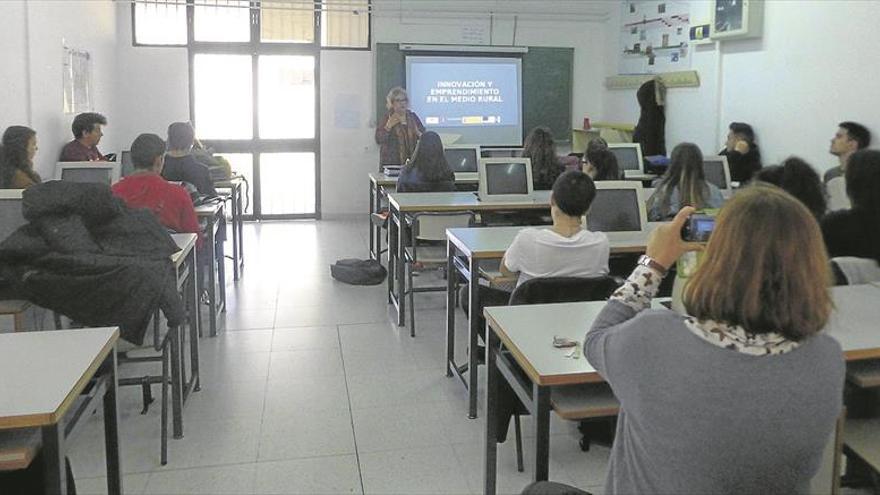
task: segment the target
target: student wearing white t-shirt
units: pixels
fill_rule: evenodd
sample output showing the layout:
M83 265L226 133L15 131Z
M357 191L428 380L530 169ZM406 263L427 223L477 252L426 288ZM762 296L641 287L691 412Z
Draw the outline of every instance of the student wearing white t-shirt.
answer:
M579 277L588 278L606 275L609 271L608 263L610 247L607 236L600 232L591 232L584 227L582 219L596 195L596 189L591 177L580 171L568 171L560 176L554 183L550 199L553 224L551 228L525 228L518 233L502 259L501 270L504 275L509 276L519 273L517 286L532 278L545 277Z
M600 232L591 232L584 227L582 220L596 195L596 188L591 178L583 172L575 170L562 173L554 183L550 198L552 227L525 228L519 232L503 257L500 269L503 275L511 278L518 274L517 286L529 279L539 277L558 277L562 276L590 278L609 274L608 263L610 248L607 236ZM482 307L507 305L510 295L509 291L480 285L478 316L482 319ZM467 312L466 305L467 297L461 297L463 309ZM483 329L484 325L482 321L478 328Z

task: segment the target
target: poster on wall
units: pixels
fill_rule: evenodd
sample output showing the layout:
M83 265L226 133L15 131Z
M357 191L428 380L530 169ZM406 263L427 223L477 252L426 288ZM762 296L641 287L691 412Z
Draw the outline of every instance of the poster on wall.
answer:
M621 1L621 34L618 73L622 75L629 74L653 74L691 69L691 54L688 42L690 15L690 1L634 0Z
M91 99L91 63L90 54L86 51L69 48L65 46L63 50L63 106L64 114L76 114L92 110Z

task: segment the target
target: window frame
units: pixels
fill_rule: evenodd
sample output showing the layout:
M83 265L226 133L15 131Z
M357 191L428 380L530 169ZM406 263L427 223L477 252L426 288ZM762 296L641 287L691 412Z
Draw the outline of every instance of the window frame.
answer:
M227 42L195 41L194 36L194 6L195 0L185 0L187 40L181 44L169 44L139 43L137 39L137 17L136 12L137 0L131 3L130 10L132 47L188 48L195 44L223 44ZM372 0L367 0L367 34L365 46L360 47L326 46L321 46L322 33L324 28L320 11L317 16L315 38L315 44L319 50L341 51L372 51ZM267 44L290 45L295 43L262 43ZM259 4L259 0L252 0L252 4ZM315 3L321 3L321 0L315 0Z

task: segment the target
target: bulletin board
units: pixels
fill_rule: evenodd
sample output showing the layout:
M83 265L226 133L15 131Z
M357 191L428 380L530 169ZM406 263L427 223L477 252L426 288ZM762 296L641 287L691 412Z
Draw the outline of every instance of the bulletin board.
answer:
M627 0L621 2L620 49L618 63L618 74L656 74L688 70L691 66L691 49L689 44L690 11L691 5L689 1L677 0Z

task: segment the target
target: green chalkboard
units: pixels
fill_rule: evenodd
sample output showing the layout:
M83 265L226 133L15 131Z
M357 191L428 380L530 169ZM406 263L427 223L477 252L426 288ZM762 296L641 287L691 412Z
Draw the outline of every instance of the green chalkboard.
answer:
M556 140L568 142L571 138L573 71L574 48L530 47L522 58L523 120L523 131L526 135L533 127L546 126L550 128ZM405 86L405 58L397 43L378 43L376 49L376 120L381 119L385 112L385 98L389 89L395 86ZM462 53L451 53L458 56ZM491 47L486 48L490 53Z

